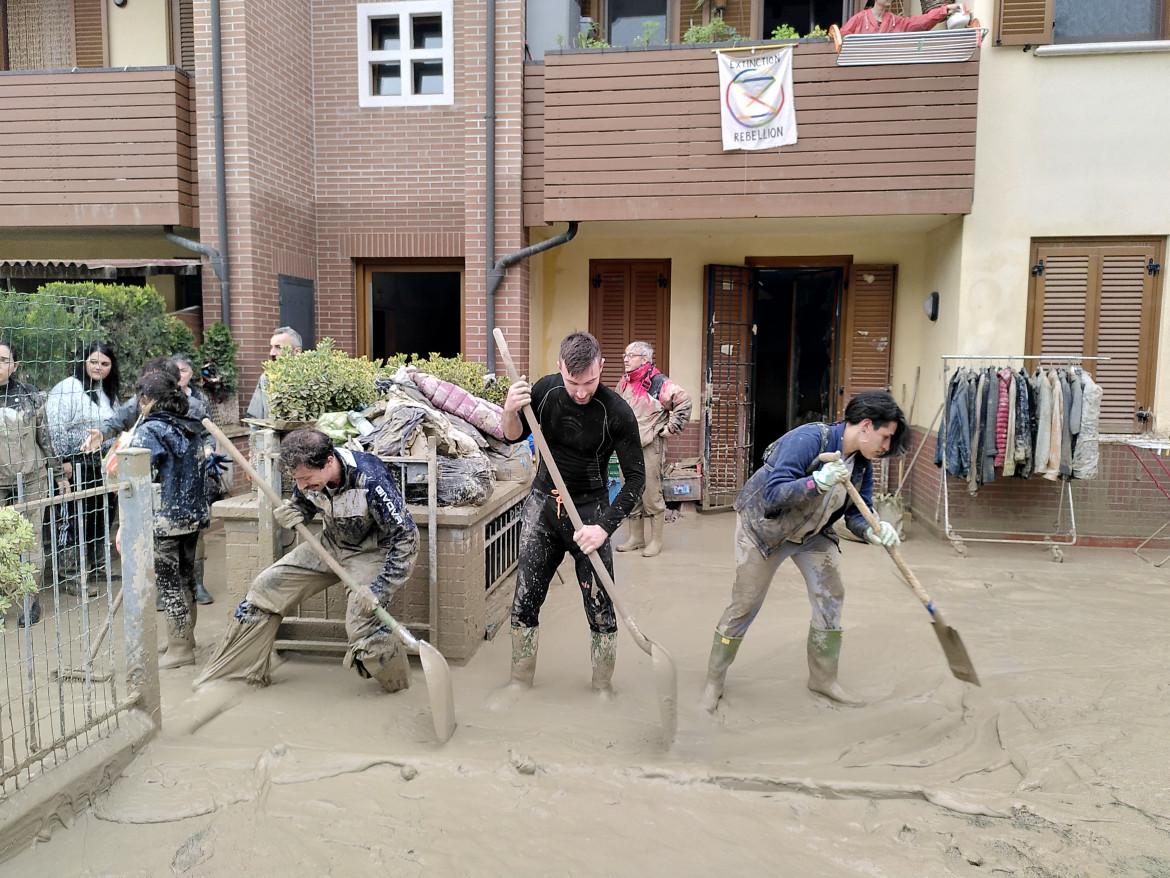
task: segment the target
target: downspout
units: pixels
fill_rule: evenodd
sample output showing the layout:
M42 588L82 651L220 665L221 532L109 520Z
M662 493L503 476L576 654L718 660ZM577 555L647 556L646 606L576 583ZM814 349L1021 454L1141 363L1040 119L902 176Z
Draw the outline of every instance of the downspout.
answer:
M496 201L495 196L495 151L496 106L495 89L496 67L496 45L495 32L496 0L486 0L485 103L485 246L487 263L486 294L487 371L490 377L495 375L496 347L493 331L495 327L495 295L503 280L507 268L531 256L573 240L578 228L578 221L571 221L566 232L503 257L494 262Z
M215 142L217 215L220 249L216 249L196 241L182 237L174 233L173 226L163 226L166 237L173 243L206 256L216 277L220 282L222 323L230 329L230 269L228 257L227 205L224 121L222 75L222 51L220 27L220 0L211 0L212 63L213 81L213 111L215 130Z

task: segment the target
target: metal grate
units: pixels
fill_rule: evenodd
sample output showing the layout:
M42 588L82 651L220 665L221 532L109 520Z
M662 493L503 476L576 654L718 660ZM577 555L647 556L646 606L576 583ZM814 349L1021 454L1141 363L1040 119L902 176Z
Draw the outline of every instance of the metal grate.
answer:
M485 580L486 590L490 591L505 579L517 566L524 499L522 498L486 523L484 535L485 567Z

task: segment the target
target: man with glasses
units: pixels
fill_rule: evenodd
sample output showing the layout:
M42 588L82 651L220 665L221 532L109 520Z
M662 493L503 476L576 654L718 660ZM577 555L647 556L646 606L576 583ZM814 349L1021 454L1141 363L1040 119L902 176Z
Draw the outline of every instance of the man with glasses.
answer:
M620 553L641 549L644 557L657 556L661 551L666 506L663 494L662 477L667 437L681 432L689 420L692 407L691 396L657 369L653 362L654 350L647 342L634 341L627 347L623 357L624 375L618 385L618 393L632 408L637 418L645 466L645 488L627 521L627 540L616 548ZM650 540L645 537L645 522L650 522Z

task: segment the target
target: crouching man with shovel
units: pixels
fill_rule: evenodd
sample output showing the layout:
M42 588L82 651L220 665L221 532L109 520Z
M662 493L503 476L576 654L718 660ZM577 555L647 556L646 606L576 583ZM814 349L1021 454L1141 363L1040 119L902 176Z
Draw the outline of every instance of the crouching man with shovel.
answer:
M418 531L385 464L372 455L336 448L328 435L310 427L289 432L280 445L279 468L296 481L293 497L273 511L279 526L291 530L320 512L323 522L321 542L354 582L367 585L383 608L406 582L418 554ZM307 541L261 572L236 610L224 640L193 685L197 688L216 680L237 680L260 686L269 684L271 650L283 615L293 607L338 581L338 576ZM410 686L407 653L397 636L350 591L345 624L350 646L342 663L378 681L385 690L393 692Z
M592 688L608 694L616 660L617 621L613 601L596 577L588 555L596 551L612 579L613 557L609 538L633 508L644 490L645 472L637 419L629 405L614 391L599 383L603 364L597 339L587 332L574 332L562 340L557 374L545 376L531 386L521 378L511 385L504 405L503 428L506 439L516 442L533 430L522 414L528 405L533 412L584 526L576 530L543 457L523 508L516 588L511 612L512 656L510 688L514 691L532 687L536 665L539 614L552 579L566 552L571 552L591 634ZM607 463L615 449L626 481L611 505L608 498Z
M736 571L731 598L715 630L706 685L699 704L712 713L722 695L725 676L748 629L761 607L778 566L790 556L805 580L812 612L807 644L809 689L846 705L861 704L842 689L837 680L844 590L838 563L839 548L832 524L844 515L849 530L875 545L888 546L898 542L894 527L885 521L876 532L849 498L844 482L852 481L867 505L872 505L874 459L904 452L909 438L906 419L893 397L883 391L864 391L847 404L843 422L833 425L815 423L798 426L771 444L765 452L763 466L750 477L735 502L737 517L735 537ZM838 452L841 458L822 464L817 458L824 452Z

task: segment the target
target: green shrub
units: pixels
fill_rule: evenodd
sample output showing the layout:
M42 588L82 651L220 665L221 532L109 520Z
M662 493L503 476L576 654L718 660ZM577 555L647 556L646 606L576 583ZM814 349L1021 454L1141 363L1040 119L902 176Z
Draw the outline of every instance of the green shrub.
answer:
M176 352L171 345L176 342L174 324L180 322L167 314L165 298L153 287L87 282L68 283L55 281L42 287L41 292L58 295L94 298L99 301L99 321L103 340L113 349L118 359L121 377L120 393L124 398L133 394L141 364L150 357L171 355ZM193 338L187 343L180 338L179 343L194 349Z
M204 330L204 343L197 353L197 360L200 370L200 381L203 388L214 401L221 403L237 392L239 377L237 363L238 344L234 342L228 327L221 322L216 322Z
M352 358L346 353L334 349L334 339L324 338L315 349L297 354L287 352L263 365L268 381L267 391L272 419L313 422L323 413L362 410L377 398L375 382L383 370L378 363L370 362L366 357Z
M683 43L709 43L725 41L736 42L743 40L734 27L725 23L721 15L715 15L706 25L691 25L683 35Z
M490 387L484 388L486 368L483 364L463 360L462 353L453 358L443 357L433 351L427 358L421 358L416 354L412 356L410 364L415 366L421 371L458 386L476 396L502 406L510 381L506 376L501 376ZM397 355L387 360L386 367L392 373L406 361L404 355Z
M20 364L17 379L45 391L72 374L87 345L99 337L97 301L70 296L62 297L41 291L34 293L0 292L0 336L14 347L13 354Z
M194 361L197 357L199 348L194 332L182 321L173 317L169 317L170 323L168 331L168 349L172 355L183 354Z
M21 560L22 553L31 553L35 545L36 535L31 523L11 507L0 507L0 632L4 629L3 613L15 602L36 590L34 565Z
M827 39L829 38L829 34L828 30L820 26L814 24L813 29L804 36L807 38L816 38Z
M771 33L771 39L777 40L786 39L798 39L800 35L796 28L787 24L782 24L775 27Z

